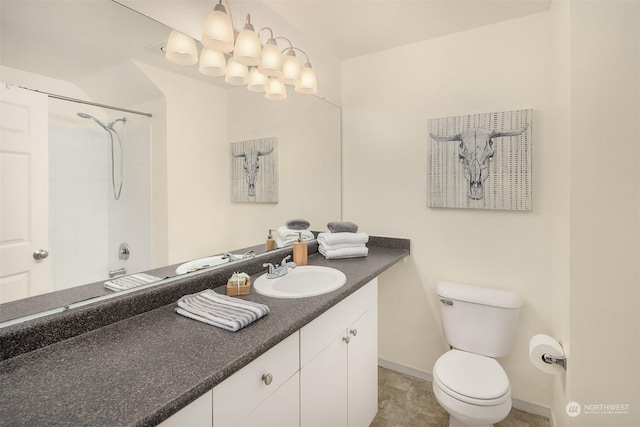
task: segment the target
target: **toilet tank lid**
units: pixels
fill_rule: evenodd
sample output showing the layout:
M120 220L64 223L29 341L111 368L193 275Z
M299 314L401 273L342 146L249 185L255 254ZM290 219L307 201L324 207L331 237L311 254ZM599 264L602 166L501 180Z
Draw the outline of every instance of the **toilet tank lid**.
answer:
M485 305L506 308L517 308L521 307L523 300L521 296L514 292L503 290L462 284L442 281L437 284L437 292L438 296L454 300L463 301Z

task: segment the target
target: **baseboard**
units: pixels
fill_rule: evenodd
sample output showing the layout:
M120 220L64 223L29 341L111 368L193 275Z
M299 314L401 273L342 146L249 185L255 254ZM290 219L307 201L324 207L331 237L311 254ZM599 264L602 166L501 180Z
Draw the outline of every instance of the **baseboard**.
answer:
M433 383L433 375L431 373L383 359L379 357L378 362L379 366L404 374L428 381ZM527 402L517 399L512 399L512 406L517 409L536 415L543 416L550 420L552 427L555 425L550 409L533 403Z

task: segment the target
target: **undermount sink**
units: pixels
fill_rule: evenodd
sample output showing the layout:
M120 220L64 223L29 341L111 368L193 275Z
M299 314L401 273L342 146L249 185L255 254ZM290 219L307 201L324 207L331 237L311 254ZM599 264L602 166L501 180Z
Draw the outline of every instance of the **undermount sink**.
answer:
M333 268L318 266L299 266L289 271L286 275L272 279L268 279L265 274L257 278L254 284L254 289L259 293L268 296L279 298L300 298L321 295L335 290L346 284L346 276L340 271Z
M228 258L221 255L213 256L195 260L182 264L176 268L176 274L180 275L200 270L222 264L229 262Z

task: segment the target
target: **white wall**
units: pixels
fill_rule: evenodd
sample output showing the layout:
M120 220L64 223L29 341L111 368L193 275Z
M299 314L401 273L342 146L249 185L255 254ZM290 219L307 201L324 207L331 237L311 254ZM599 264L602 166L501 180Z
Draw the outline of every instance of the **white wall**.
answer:
M140 63L139 67L166 98L166 163L167 197L166 201L168 262L175 263L222 252L230 249L229 234L226 209L220 209L220 200L224 205L229 198L228 174L223 173L228 166L226 91L215 86L152 66ZM154 165L154 169L165 170L162 165Z
M448 348L441 334L435 285L440 279L513 290L525 297L513 354L501 361L511 380L514 398L550 407L551 378L536 370L528 360L528 341L535 333L553 333L553 308L548 301L559 275L553 258L556 242L566 246L568 232L553 225L567 216L566 206L555 202L568 198L567 186L557 184L569 181L567 123L553 115L566 91L555 92L558 79L552 59L562 52L552 50L555 25L552 11L455 34L349 60L343 63L344 158L345 170L344 219L358 223L363 231L373 234L406 237L412 240L412 254L409 260L384 274L380 283L380 358L431 373L435 360ZM483 112L503 111L533 107L533 211L525 212L438 209L426 207L427 119Z
M640 187L639 110L640 3L634 1L610 2L556 1L547 12L345 61L343 65L345 220L353 220L370 233L412 238L412 255L406 264L397 265L382 276L380 283L380 358L430 373L437 357L448 348L441 337L435 282L449 280L515 290L525 299L514 353L501 361L511 379L515 399L550 408L556 425L636 426L640 404L638 343L640 328L638 315ZM533 107L534 111L534 191L532 212L431 209L426 207L426 124L427 118ZM547 333L561 339L570 361L566 375L550 377L532 368L527 355L527 342L534 333ZM628 414L593 413L569 418L564 407L573 400L583 405L628 404Z
M571 217L570 308L571 342L566 400L582 404L582 414L570 420L572 425L587 426L636 426L640 424L640 353L639 342L640 324L639 307L640 207L640 146L638 134L640 119L640 5L637 1L615 2L577 2L571 4ZM628 405L622 414L607 413L596 405ZM556 408L561 416L564 408Z

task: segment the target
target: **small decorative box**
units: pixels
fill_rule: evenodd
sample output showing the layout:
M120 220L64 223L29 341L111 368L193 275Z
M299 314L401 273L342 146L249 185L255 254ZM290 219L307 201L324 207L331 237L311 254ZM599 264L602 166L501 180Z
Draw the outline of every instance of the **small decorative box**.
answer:
M234 273L227 283L226 290L226 294L229 296L239 296L246 295L250 294L250 288L251 284L250 277L245 273Z

